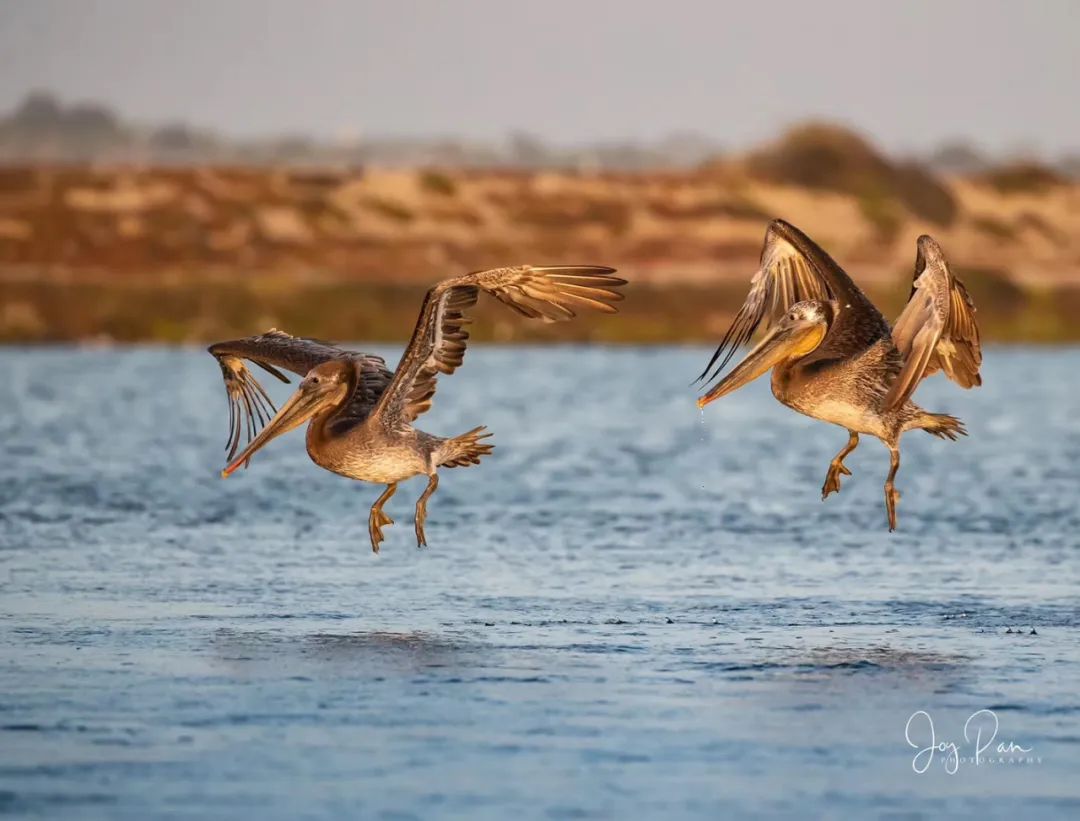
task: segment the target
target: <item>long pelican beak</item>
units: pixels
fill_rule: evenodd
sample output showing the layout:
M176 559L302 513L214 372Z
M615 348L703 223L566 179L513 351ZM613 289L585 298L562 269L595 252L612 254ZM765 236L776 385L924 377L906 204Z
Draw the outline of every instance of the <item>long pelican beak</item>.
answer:
M234 460L221 471L221 478L227 478L250 459L252 455L270 441L302 424L313 416L322 408L336 399L333 393L305 386L296 391L293 395L263 429Z
M790 357L799 355L813 349L818 343L823 334L814 334L818 339L811 340L812 333L818 329L816 325L808 326L779 326L770 331L752 351L725 377L704 395L697 400L698 407L703 408L708 404L746 385L780 362Z

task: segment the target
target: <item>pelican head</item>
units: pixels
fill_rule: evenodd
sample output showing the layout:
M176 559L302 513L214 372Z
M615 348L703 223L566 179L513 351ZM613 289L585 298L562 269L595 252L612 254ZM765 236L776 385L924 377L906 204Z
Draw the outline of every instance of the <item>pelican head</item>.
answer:
M817 348L826 334L833 315L833 304L818 300L808 300L795 303L783 317L733 370L697 401L699 409L747 384L777 364L801 358Z
M245 449L222 472L222 478L226 478L250 459L253 454L273 439L299 426L323 410L335 408L343 402L350 392L354 366L346 360L332 360L323 363L310 370L300 384L297 390Z

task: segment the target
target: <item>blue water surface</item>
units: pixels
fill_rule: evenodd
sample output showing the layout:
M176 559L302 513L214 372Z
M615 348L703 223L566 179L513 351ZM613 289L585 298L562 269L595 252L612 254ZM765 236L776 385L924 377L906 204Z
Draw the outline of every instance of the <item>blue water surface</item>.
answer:
M839 496L819 500L825 470L847 434L780 407L762 380L698 413L688 383L708 358L705 349L476 348L459 374L444 379L423 428L449 436L486 423L498 447L478 468L447 470L429 508L428 549L415 549L411 508L424 480L405 483L386 509L396 520L378 557L367 545L367 510L381 489L331 475L307 460L300 431L276 441L227 483L219 479L228 415L217 365L200 349L0 349L0 812L41 817L463 818L978 817L1080 817L1080 350L990 348L981 390L966 392L936 376L915 397L928 408L962 417L972 436L951 444L914 431L903 438L898 533L887 533L882 487L889 460L880 442L864 437ZM943 750L915 759L929 743L929 724ZM291 389L265 381L279 403Z

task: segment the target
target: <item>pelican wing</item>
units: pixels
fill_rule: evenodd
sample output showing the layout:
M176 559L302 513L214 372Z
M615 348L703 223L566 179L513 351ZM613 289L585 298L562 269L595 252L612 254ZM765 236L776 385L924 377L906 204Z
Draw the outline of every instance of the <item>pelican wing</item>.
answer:
M888 326L883 316L843 270L824 250L797 228L783 220L776 219L768 226L762 251L759 269L752 278L749 294L698 381L715 379L724 369L739 348L748 343L757 330L767 330L777 323L794 304L806 300L835 301L839 307L825 339L814 354L815 358L831 358L861 350L888 334Z
M904 357L903 367L893 382L885 399L886 408L897 408L906 402L923 379L942 369L951 380L965 389L981 385L980 369L982 356L978 329L975 320L975 306L963 283L951 273L940 246L928 235L919 237L912 291L908 302L892 330L893 342Z
M392 376L381 357L348 351L327 342L292 336L275 328L263 334L236 340L216 343L208 349L220 364L229 403L229 436L226 446L229 459L233 459L245 431L248 444L275 413L275 408L267 393L245 364L245 359L259 366L283 382L290 382L280 368L302 376L316 366L330 360L349 359L355 362L359 377L353 395L340 415L346 417L365 418L375 406Z
M599 266L518 266L481 271L440 282L426 293L412 338L399 364L393 381L383 394L375 413L392 425L410 423L430 408L439 374L451 374L462 364L468 338L466 310L476 304L480 289L487 292L522 315L550 322L571 319L583 308L612 314L617 310L614 304L624 298L616 289L627 281L612 275L615 269Z

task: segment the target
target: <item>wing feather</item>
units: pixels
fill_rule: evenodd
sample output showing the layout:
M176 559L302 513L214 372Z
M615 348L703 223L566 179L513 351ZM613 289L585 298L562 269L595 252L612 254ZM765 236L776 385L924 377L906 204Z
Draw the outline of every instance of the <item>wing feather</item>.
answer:
M431 407L439 374L451 374L462 365L469 336L467 326L471 321L464 313L476 303L480 290L485 291L521 315L549 322L573 319L582 309L613 313L624 296L616 290L627 282L614 276L615 269L599 266L515 266L475 272L441 282L428 291L422 305L416 327L391 383L373 413L382 417L391 425L408 424Z
M892 330L893 342L904 358L904 365L893 382L885 398L886 408L901 407L911 396L921 381L942 369L952 381L967 389L981 384L980 368L982 360L981 346L975 316L975 306L963 283L951 273L940 246L930 236L919 237L912 292L908 302Z
M776 219L767 228L758 271L754 274L747 298L697 381L712 381L724 370L738 349L749 342L756 332L767 330L777 323L794 304L805 300L836 301L840 308L821 347L826 352L841 347L847 350L859 350L888 334L888 326L881 314L837 263L820 247L798 229L783 220Z

